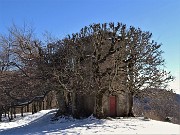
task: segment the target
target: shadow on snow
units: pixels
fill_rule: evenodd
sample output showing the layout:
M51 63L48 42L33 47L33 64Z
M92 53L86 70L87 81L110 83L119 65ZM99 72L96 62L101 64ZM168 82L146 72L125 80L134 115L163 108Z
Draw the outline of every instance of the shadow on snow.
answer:
M85 119L75 119L68 117L63 117L61 118L57 121L51 121L51 120L56 112L56 110L54 110L31 122L27 124L17 127L16 127L9 129L4 129L0 131L0 134L7 135L11 135L32 134L47 134L53 132L63 133L63 131L68 129L73 128L86 127L87 129L91 127L88 126L88 124L94 124L90 126L92 127L105 122L102 120L95 119L90 117Z

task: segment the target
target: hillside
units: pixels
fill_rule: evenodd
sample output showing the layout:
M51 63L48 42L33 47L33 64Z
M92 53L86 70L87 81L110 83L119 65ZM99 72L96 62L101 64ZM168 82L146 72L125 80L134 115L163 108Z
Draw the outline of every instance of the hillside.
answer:
M170 123L166 122L162 122L153 120L145 119L143 117L133 118L119 118L115 119L109 118L100 120L95 118L91 116L85 119L81 119L77 120L70 117L62 117L55 121L51 121L51 119L54 115L56 111L57 110L43 110L33 115L29 114L26 114L24 118L17 117L14 121L10 122L1 122L0 125L0 134L7 135L23 135L27 134L30 135L39 134L37 135L44 134L48 135L59 134L179 134L180 132L180 125Z
M161 89L148 89L143 91L142 91L141 95L144 95L141 97L140 95L135 97L134 100L134 107L133 107L135 115L138 116L143 116L156 120L165 121L169 121L176 124L180 124L180 114L179 116L180 108L180 95Z

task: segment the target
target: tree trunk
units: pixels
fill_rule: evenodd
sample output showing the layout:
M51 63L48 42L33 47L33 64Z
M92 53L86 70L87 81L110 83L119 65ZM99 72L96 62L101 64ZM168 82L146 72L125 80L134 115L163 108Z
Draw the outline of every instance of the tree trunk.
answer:
M66 98L63 90L61 90L58 94L57 99L58 101L59 109L56 115L57 116L63 115L67 115L68 111L68 110L66 102Z
M16 108L14 106L13 110L14 118L16 118Z
M33 102L31 106L32 112L33 115L34 113L34 104Z
M21 117L23 117L23 107L21 107Z
M11 107L10 110L10 118L12 121L13 117L13 107Z
M45 109L44 106L44 99L42 102L42 106L43 110Z
M29 112L29 102L27 105L27 112Z
M2 122L2 113L0 111L0 122Z
M2 115L3 113L0 109L0 123L2 120Z
M74 118L80 118L78 111L77 104L77 96L76 95L78 94L74 93L72 95L72 114Z
M9 115L10 111L10 108L7 113L9 121L10 122L11 122L10 113Z
M42 109L42 101L38 101L37 103L38 109L38 111L41 111Z
M35 100L32 104L32 114L37 113L36 103Z
M102 93L98 93L96 96L96 110L95 115L96 117L102 119L100 118L104 118L103 105L102 101L103 99L103 94Z
M7 116L7 112L5 108L4 112L5 114L5 118Z
M128 117L134 117L133 110L133 93L129 93L128 96L129 96L128 99L129 97L128 103L129 101L129 106Z
M36 101L33 105L34 114L35 113L37 113L37 107L36 103L37 105Z

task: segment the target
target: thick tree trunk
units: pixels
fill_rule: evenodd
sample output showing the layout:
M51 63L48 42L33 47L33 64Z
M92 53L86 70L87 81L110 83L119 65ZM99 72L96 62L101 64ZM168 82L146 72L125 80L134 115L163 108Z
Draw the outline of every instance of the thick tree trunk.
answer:
M77 105L77 95L78 94L74 93L72 95L72 114L74 118L80 118L80 116Z
M130 92L128 96L129 96L129 109L128 116L130 117L134 117L133 110L133 97L134 93L131 91L135 88L133 87L134 85L134 63L133 58L132 60L133 56L131 56L132 58L130 58L130 61L128 65L129 71L129 75L130 79L129 84L129 92Z
M102 101L103 99L103 95L104 94L100 93L96 95L96 110L95 115L96 117L102 119L100 118L104 118L103 105Z
M67 115L68 111L67 105L66 98L65 96L67 96L63 93L65 92L63 90L59 92L57 97L59 108L58 113L57 111L56 116L65 115Z

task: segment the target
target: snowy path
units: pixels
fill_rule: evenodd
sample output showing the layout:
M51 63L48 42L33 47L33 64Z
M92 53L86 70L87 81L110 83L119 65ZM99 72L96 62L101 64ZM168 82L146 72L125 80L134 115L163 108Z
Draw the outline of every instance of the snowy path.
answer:
M0 134L5 135L34 135L34 134L38 135L47 134L45 135L62 134L95 134L180 134L180 125L165 122L155 121L156 120L145 121L141 118L130 118L110 119L106 119L100 120L93 118L95 117L90 117L86 119L76 120L78 119L68 118L62 118L57 121L52 122L50 117L53 117L56 110L44 110L36 114L27 116L14 122L6 123L0 123ZM9 124L9 127L7 127L7 124Z
M18 120L14 122L9 122L9 128L6 122L6 126L7 128L8 129L2 129L4 130L0 129L0 132L1 130L0 134L7 135L13 134L12 135L18 134L16 135L24 134L28 134L34 132L36 135L36 131L39 132L39 129L43 129L42 128L46 129L46 127L49 123L51 119L51 117L53 117L55 112L57 111L55 110L44 110L40 112L39 112L36 114L27 116L22 119ZM1 122L0 124L1 125ZM1 128L1 126L0 127Z

